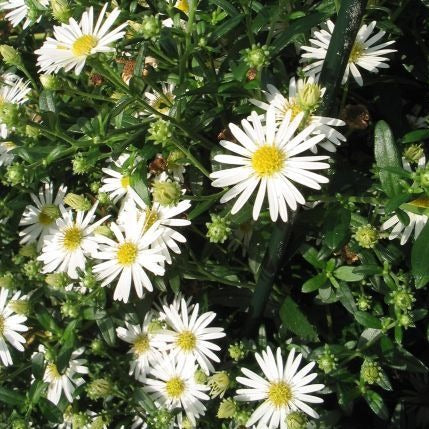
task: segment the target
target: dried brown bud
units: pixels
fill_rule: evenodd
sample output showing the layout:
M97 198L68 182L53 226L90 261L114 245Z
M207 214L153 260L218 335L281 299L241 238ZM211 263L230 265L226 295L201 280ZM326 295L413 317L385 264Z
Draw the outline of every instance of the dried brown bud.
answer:
M349 128L353 130L364 130L369 126L370 118L369 112L366 106L360 104L356 105L346 105L340 115L341 119L345 121Z
M226 140L234 142L236 141L229 128L225 128L218 134L217 138L219 141L222 140Z
M163 155L157 155L155 159L150 162L149 167L149 172L153 174L159 174L166 170L167 168L167 164L166 160L161 156Z
M252 81L256 78L257 74L257 69L253 68L250 68L246 74L246 77L248 81Z
M352 251L351 250L346 244L341 250L341 255L347 265L351 265L359 261L359 258L357 254Z
M103 79L102 75L95 73L90 76L90 83L94 86L99 86L103 83Z

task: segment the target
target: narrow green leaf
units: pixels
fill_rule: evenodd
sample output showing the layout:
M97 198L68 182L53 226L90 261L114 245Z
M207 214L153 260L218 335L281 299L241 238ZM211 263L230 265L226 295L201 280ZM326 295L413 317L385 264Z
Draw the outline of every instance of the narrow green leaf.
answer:
M104 339L109 346L114 346L116 342L116 338L115 329L112 319L110 317L106 317L106 318L98 320L96 320L96 322L99 328Z
M364 275L361 273L357 273L354 271L356 267L348 266L342 266L336 269L335 269L333 273L336 278L347 282L351 282L360 281L364 279Z
M405 134L402 138L401 141L402 143L407 144L418 142L419 142L428 138L429 138L429 129L418 129L420 130L415 130Z
M312 247L307 244L305 244L301 246L301 253L304 259L314 267L320 269L324 267L325 263L322 259L320 259L318 255L318 251L313 247Z
M6 403L10 405L18 406L23 404L25 400L24 396L19 393L0 386L0 402Z
M317 333L314 327L310 323L305 315L299 308L295 301L290 297L286 297L280 309L279 315L284 325L291 331L295 334L302 338L312 340L317 340Z
M324 242L331 250L336 250L343 246L348 241L350 233L350 225L351 215L350 211L338 205L333 205L326 212L323 227L323 233L325 237Z
M382 397L376 392L371 390L367 390L364 395L364 397L369 406L374 413L380 418L384 420L388 419L388 411L385 405Z
M314 291L325 285L327 281L327 277L325 273L319 273L319 274L305 282L302 287L302 292L305 293L313 292Z
M41 379L43 378L44 370L44 354L39 352L34 354L31 359L32 365L32 374L34 375L35 379Z
M45 398L41 397L43 398L40 398L39 407L41 411L42 414L47 418L49 422L56 423L62 423L63 421L63 414L61 410L50 401Z
M210 0L210 3L215 5L221 8L227 12L231 17L237 16L239 12L238 11L229 1L225 0Z
M375 127L374 142L375 158L377 166L382 169L379 172L380 181L384 191L389 197L393 197L398 194L399 194L401 189L398 180L398 176L392 172L384 170L382 168L389 168L389 167L402 169L402 166L398 149L397 149L393 134L388 124L384 121L379 121Z
M376 317L366 312L361 311L357 311L354 315L357 322L366 327L366 328L381 329L381 321Z
M211 44L215 42L224 36L233 29L241 22L243 18L243 14L239 14L227 20L226 20L216 27L216 29L212 34L210 38L209 43Z
M39 100L39 110L44 111L56 113L56 108L53 96L53 92L48 90L43 90L40 95Z
M429 221L425 226L421 232L419 236L413 245L411 253L411 259L412 273L417 280L423 277L429 276Z

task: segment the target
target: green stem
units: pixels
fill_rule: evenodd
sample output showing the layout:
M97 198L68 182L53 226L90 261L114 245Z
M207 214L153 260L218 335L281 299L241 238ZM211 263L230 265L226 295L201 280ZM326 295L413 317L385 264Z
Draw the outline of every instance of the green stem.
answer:
M352 47L355 40L366 5L368 0L342 0L336 24L326 56L319 81L322 86L326 88L322 105L317 113L325 115L335 111L336 99ZM274 224L270 242L262 263L260 272L253 295L250 302L247 324L245 330L245 335L250 336L256 332L272 290L273 284L283 258L285 248L290 236L298 210L293 213L287 224L279 221Z

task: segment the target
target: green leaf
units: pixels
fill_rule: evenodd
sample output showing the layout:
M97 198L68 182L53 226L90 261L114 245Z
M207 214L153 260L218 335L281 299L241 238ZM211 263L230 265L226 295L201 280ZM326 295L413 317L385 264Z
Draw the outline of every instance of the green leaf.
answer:
M361 311L357 311L354 315L357 322L366 327L366 328L381 329L381 321L376 317L366 312Z
M96 320L96 322L99 328L104 339L109 346L114 346L116 342L116 338L115 329L112 319L110 317L106 317L106 318L100 320Z
M382 370L380 371L379 372L380 378L377 382L377 384L385 390L392 391L393 389L389 379L386 373Z
M238 11L229 1L225 0L210 0L210 3L215 5L221 8L227 12L231 17L238 15L239 12Z
M415 130L405 134L401 140L402 143L407 144L418 142L429 138L429 129L418 129L420 130Z
M305 244L301 246L301 253L304 259L314 267L320 269L324 268L325 262L321 259L320 259L318 255L318 251L313 247L312 247L307 244Z
M148 187L139 174L135 174L131 176L130 184L133 189L142 199L146 205L150 206L151 203L150 198Z
M46 309L46 308L40 306L36 306L34 314L35 314L37 319L41 325L45 330L53 332L57 334L61 333L60 329L51 315Z
M242 13L222 22L223 23L217 26L215 32L214 30L210 38L209 43L212 44L224 36L239 24L242 20L244 16L243 17Z
M68 366L71 355L75 348L76 328L79 321L75 320L70 322L65 330L63 335L61 339L63 345L62 346L59 352L56 364L59 372L62 373Z
M347 282L351 282L360 281L364 279L364 275L361 273L357 273L354 271L356 267L348 266L342 266L336 269L335 269L333 273L336 278Z
M44 111L56 113L56 108L53 96L53 92L48 90L43 90L40 95L39 100L39 110Z
M45 398L41 397L43 398L40 398L39 407L41 411L42 414L47 418L49 422L56 423L62 423L63 421L63 414L61 410L50 401Z
M377 341L381 338L383 334L382 330L379 329L367 328L362 333L358 341L357 348L360 349L369 347L369 346Z
M32 365L32 373L36 379L41 379L43 378L44 370L44 354L39 352L34 354L31 359Z
M374 137L375 143L375 158L377 166L382 169L388 167L398 168L402 169L402 166L399 153L391 130L388 124L384 121L380 121L376 124ZM398 194L399 194L401 189L399 184L397 175L389 171L381 170L379 172L380 181L384 191L389 197L393 197Z
M327 281L327 277L325 273L321 273L308 280L303 284L302 288L302 292L305 293L313 292L314 291L325 285Z
M383 271L383 268L375 264L366 264L355 267L353 271L356 274L362 274L366 276L373 275L381 275Z
M290 297L286 297L280 309L279 315L284 325L291 331L295 334L302 338L310 340L316 340L318 336L316 330L310 323L305 315L299 308L295 301Z
M348 241L350 232L350 225L351 215L350 211L338 205L333 205L326 212L323 226L324 242L331 250L336 250L343 246Z
M24 396L19 393L0 386L0 402L6 403L10 405L18 406L23 405L23 404L25 400Z
M369 406L374 413L380 418L384 420L388 419L388 412L387 408L384 403L383 399L378 393L371 390L367 390L364 395L364 397Z
M416 279L429 276L429 221L423 229L417 239L414 243L411 252L411 259L412 273Z
M352 314L356 312L357 310L356 304L351 291L349 287L346 283L340 281L339 286L337 293L338 298L339 297L340 301L347 310Z

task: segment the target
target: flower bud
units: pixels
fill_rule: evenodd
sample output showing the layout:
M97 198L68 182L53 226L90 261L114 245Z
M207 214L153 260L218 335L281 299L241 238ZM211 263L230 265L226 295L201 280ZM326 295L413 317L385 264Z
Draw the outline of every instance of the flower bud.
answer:
M418 144L410 144L403 152L403 156L407 162L408 161L411 164L417 164L420 159L424 156L424 151L422 145Z
M58 21L62 23L67 23L72 14L68 3L67 0L51 0L50 3L53 17Z
M99 416L94 419L89 427L89 429L103 429L107 427L107 425L109 422L106 416Z
M319 368L326 374L327 374L335 370L337 366L337 362L338 360L327 345L325 345L324 353L320 355L317 361Z
M6 175L6 180L12 185L19 185L25 178L25 171L26 173L25 167L21 164L17 163L13 163L7 168Z
M361 367L360 374L361 375L361 379L366 383L371 385L377 383L381 378L381 367L375 362L369 359L365 359Z
M30 308L29 301L28 299L21 299L23 298L15 300L10 300L8 304L9 307L17 314L24 315L28 315L29 313Z
M219 396L221 399L230 385L230 379L226 371L220 371L222 372L217 372L208 378L208 384L211 388L210 395L212 398Z
M363 294L359 296L357 300L357 305L360 311L367 311L371 308L371 304L372 298L373 297L366 295Z
M245 358L246 354L247 354L245 348L244 344L240 341L241 342L234 343L229 346L228 351L230 358L236 362L237 362Z
M181 194L181 190L179 184L175 182L167 181L155 181L152 186L153 198L155 202L157 202L163 206L172 206L177 205L180 199Z
M377 229L369 224L362 226L358 227L354 235L355 239L361 247L366 248L373 248L376 244L378 242L379 236Z
M207 222L206 226L208 230L206 235L212 243L224 243L229 236L231 232L231 228L228 226L232 223L226 218L219 215L214 214L210 214L211 218L211 222Z
M161 29L161 24L158 18L158 17L151 15L147 15L143 17L142 23L140 26L139 31L144 37L153 41L155 41L159 36Z
M91 343L90 347L93 354L98 355L102 355L104 351L104 344L102 340L97 338L91 342Z
M308 422L306 417L303 413L296 411L294 411L287 415L286 420L288 429L303 429L307 428L307 424Z
M74 174L81 175L89 172L92 166L92 162L88 161L88 157L84 157L82 153L77 153L72 161L72 165L73 171Z
M44 89L51 90L57 90L61 88L61 84L59 79L57 76L49 74L41 74L39 77L41 83Z
M99 378L101 379L96 379L91 382L87 385L86 390L90 399L95 400L103 398L106 398L112 394L113 389L112 384L108 379L104 378Z
M0 55L2 56L5 63L10 66L22 67L23 66L23 62L21 56L18 51L14 48L8 45L3 44L5 45L0 45Z
M162 119L158 119L157 121L151 123L148 130L149 135L148 139L153 140L155 144L159 144L166 145L171 139L172 135L171 126L169 122Z
M235 401L231 398L227 398L229 399L224 399L220 404L217 414L218 419L225 419L232 418L235 414L237 410L237 405Z
M319 84L308 82L298 91L297 97L297 101L300 107L305 111L314 111L319 105L321 101L322 97L322 89Z
M205 373L200 369L197 369L194 374L194 379L196 383L201 384L205 384L207 381L207 377Z
M7 128L12 128L16 127L20 124L19 105L14 103L4 102L0 102L0 123L6 124Z
M407 313L405 313L399 316L398 321L399 325L405 328L406 329L411 326L415 326L413 319L411 315Z
M23 272L26 277L31 280L43 280L43 275L41 274L42 270L42 263L39 261L35 260L31 260L29 261L23 265Z
M36 247L36 246L33 242L32 244L28 244L21 247L19 251L19 254L22 256L31 258L36 257L38 253Z
M72 282L72 281L69 276L65 273L54 273L50 274L47 274L45 278L45 282L50 286L57 289L66 287L66 286Z
M100 204L104 205L109 203L110 201L109 195L108 194L103 192L99 192L97 196L97 198Z
M86 198L84 196L72 193L68 193L64 198L64 203L68 205L75 210L80 211L86 211L90 209L91 205L90 201Z
M264 45L262 47L258 44L259 45L254 45L250 48L245 49L243 53L244 60L249 67L259 69L268 64L269 62L269 58L270 54L268 46Z
M0 288L10 289L12 286L14 282L14 279L11 273L6 273L6 274L0 277Z
M389 302L395 305L396 308L402 310L411 310L412 306L416 299L411 291L403 287L390 293L390 297Z

